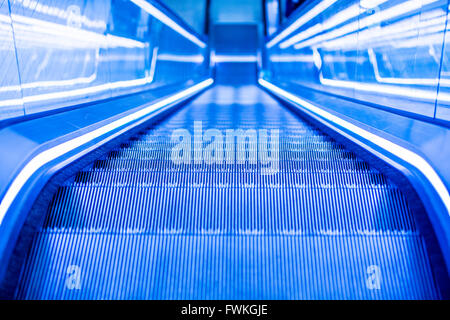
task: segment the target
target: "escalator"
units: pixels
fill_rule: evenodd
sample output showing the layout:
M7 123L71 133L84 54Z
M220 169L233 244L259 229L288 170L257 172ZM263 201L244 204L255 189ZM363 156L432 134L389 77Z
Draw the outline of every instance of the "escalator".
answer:
M14 297L24 299L249 299L419 298L434 299L439 296L423 237L418 230L414 213L402 192L383 175L330 137L288 110L256 86L246 85L239 87L218 85L205 92L169 118L144 130L81 171L58 188L46 212L43 225L35 235L21 271ZM194 134L194 121L201 121L203 131L214 128L224 132L228 129L279 129L279 167L277 173L263 174L261 164L250 163L174 164L170 153L176 143L170 138L175 129L185 128ZM79 272L79 281L71 289L67 283L74 272ZM372 272L381 274L381 283L371 281ZM239 150L237 139L232 144ZM248 153L250 144L245 143L245 149Z
M324 132L306 117L288 108L257 85L257 29L254 25L242 26L213 26L212 40L216 62L216 84L164 118L151 122L130 137L123 138L119 145L88 164L56 186L49 184L43 192L50 199L45 207L33 208L41 213L34 232L23 230L18 242L15 251L23 258L11 260L8 270L8 297L19 299L439 299L445 296L439 276L442 272L441 258L431 249L438 246L422 227L424 212L389 175L377 170L336 137Z

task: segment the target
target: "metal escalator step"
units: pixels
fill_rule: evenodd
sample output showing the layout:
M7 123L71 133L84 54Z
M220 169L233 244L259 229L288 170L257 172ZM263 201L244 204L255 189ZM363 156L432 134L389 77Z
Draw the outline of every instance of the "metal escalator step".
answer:
M82 171L78 173L75 179L75 185L89 187L90 185L101 186L131 186L135 185L152 186L172 186L176 187L201 185L208 186L215 186L228 185L231 187L235 187L248 185L253 186L291 186L296 187L300 186L317 187L366 187L395 188L395 186L389 185L385 177L379 173L374 171L352 171L348 172L334 171L325 172L321 171L308 171L304 172L290 171L286 172L282 175L272 175L268 176L260 175L256 175L255 172L217 171L184 171L180 172L151 170L145 171L101 170L93 170L91 171Z
M114 169L121 170L146 171L159 170L185 172L200 171L204 172L209 171L215 171L219 170L224 171L244 172L249 170L256 173L254 170L261 166L249 164L241 165L235 164L231 165L225 164L216 164L210 165L202 163L198 165L196 164L182 165L174 164L170 159L149 159L145 160L139 159L106 159L96 161L93 167L95 169L105 169L110 170ZM370 168L367 163L357 159L351 159L329 160L328 159L314 160L305 159L299 160L279 161L279 167L280 171L290 172L295 171L299 172L312 171L342 171L346 172L350 171L369 170Z
M199 185L194 187L158 187L137 186L133 187L113 186L84 187L76 186L64 187L60 189L50 209L48 219L43 228L113 231L137 230L141 232L156 232L162 230L208 233L237 234L254 233L271 234L275 232L306 234L323 234L327 233L358 234L383 232L394 233L415 231L415 224L401 194L397 189L381 188L360 189L356 188L293 188L289 187L277 188L243 187L231 188L227 186L210 188Z

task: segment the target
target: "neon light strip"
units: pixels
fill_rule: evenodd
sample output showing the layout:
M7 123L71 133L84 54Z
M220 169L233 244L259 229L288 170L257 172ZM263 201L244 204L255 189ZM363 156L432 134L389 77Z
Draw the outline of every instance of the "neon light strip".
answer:
M450 217L450 196L446 186L430 164L423 158L417 154L388 140L367 131L320 108L284 90L263 79L259 79L258 81L260 85L278 95L283 97L292 102L301 106L322 118L347 130L371 142L389 152L395 156L412 165L424 175L432 185L438 194L446 208Z
M143 118L153 112L189 96L211 85L214 81L210 78L189 88L156 103L142 109L136 112L114 121L104 126L53 147L40 153L28 162L16 177L9 187L0 204L0 226L11 205L20 191L29 179L39 168L61 156L99 137L130 123Z
M195 55L181 55L166 53L162 53L157 55L157 60L162 61L182 62L195 63L203 63L205 59L203 55L199 54Z
M66 80L44 81L27 83L20 85L16 85L4 87L0 87L0 92L4 92L15 91L19 92L22 89L29 89L38 88L51 87L68 86L72 86L78 84L87 84L91 83L96 80L97 76L97 72L88 77L83 77L72 79Z
M368 9L372 9L377 7L387 1L388 0L361 0L360 3L361 8Z
M26 96L21 99L13 99L0 101L0 107L7 106L12 106L19 105L23 102L24 103L33 103L48 100L52 100L73 97L79 97L85 95L101 93L111 89L127 88L135 86L140 86L148 84L153 81L153 76L149 76L137 79L129 80L125 80L107 83L95 86L90 86L88 87L70 90L54 92L43 94L30 96Z
M169 17L162 12L151 4L144 0L130 0L135 4L148 13L172 29L187 39L196 44L201 48L205 48L207 45L202 41L179 25Z
M283 31L266 44L267 49L272 47L288 36L295 31L300 27L308 22L320 14L337 1L338 0L324 0L316 6L307 12L294 22Z

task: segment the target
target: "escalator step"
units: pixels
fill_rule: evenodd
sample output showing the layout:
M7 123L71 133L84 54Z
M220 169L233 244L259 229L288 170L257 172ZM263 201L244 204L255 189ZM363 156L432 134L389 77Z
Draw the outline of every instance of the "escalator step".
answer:
M438 296L429 280L431 276L420 236L316 236L278 235L270 236L248 235L233 236L223 235L189 235L113 233L51 232L38 233L36 243L24 272L22 281L18 291L18 298L36 299L263 299L434 299ZM381 289L367 289L368 269L373 265L381 266ZM74 264L80 268L80 289L67 290L68 268Z

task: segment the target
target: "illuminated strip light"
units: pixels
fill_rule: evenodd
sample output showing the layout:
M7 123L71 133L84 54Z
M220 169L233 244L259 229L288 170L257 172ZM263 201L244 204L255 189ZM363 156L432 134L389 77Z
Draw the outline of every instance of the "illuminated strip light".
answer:
M323 0L317 5L313 8L300 17L294 22L271 40L266 44L266 47L269 48L273 47L275 45L295 31L300 27L308 22L320 14L336 2L338 0Z
M23 101L21 98L16 98L18 99L10 99L2 101L0 101L0 107L6 107L17 106L22 105Z
M158 55L158 59L153 58L157 56L158 46L153 49L150 73L148 77L138 79L118 81L90 87L58 92L44 94L32 96L27 96L22 99L13 99L0 101L0 106L15 106L23 102L28 103L61 98L78 96L86 94L96 93L110 89L116 89L144 85L153 82L157 59L163 60L166 58L170 61L174 61L173 59L179 58L179 61L186 62L203 62L204 58L200 55L201 59L197 56L177 56L173 55L169 56ZM65 86L89 83L96 79L96 73L90 77L56 81L51 81L35 82L22 85L23 89L28 89L40 87L46 87ZM17 92L21 90L21 86L16 86L0 87L0 92L11 91Z
M286 48L292 45L301 41L309 38L321 32L328 30L349 20L356 17L361 13L360 4L355 4L339 12L328 19L323 24L319 23L301 32L280 44L280 48ZM367 3L364 6L361 2L361 7L368 9L372 9L382 4L388 0L373 0L365 2Z
M360 6L365 9L371 9L375 8L380 5L387 1L388 0L361 0L360 2Z
M338 56L330 55L326 54L328 55L324 55L323 61L327 63L344 63L348 62L363 63L366 61L365 57L361 56Z
M122 54L109 54L109 53L105 56L103 56L101 60L110 62L111 61L135 61L142 62L146 59L145 52L140 52L142 53L134 54L126 54L128 53Z
M9 15L4 15L0 14L0 22L4 23L8 25L8 30L11 30L12 19L11 18Z
M148 76L146 77L137 79L129 80L116 81L116 82L109 83L109 87L112 89L129 88L127 87L139 86L143 85L148 84L152 81L152 78Z
M129 88L130 87L143 85L151 83L153 81L153 77L149 76L144 78L129 80L125 80L107 83L100 85L83 88L64 91L55 92L43 94L30 96L26 96L21 99L13 99L0 101L0 107L7 106L15 106L22 103L33 103L42 101L59 99L87 95L101 92L106 91L110 89Z
M94 73L94 74L88 77L83 77L72 79L66 80L44 81L27 83L20 85L0 87L0 92L16 91L20 91L22 89L29 89L49 87L68 86L72 86L78 84L87 84L91 83L96 80L98 74Z
M91 42L95 44L95 47L108 44L109 47L145 48L145 44L142 42L128 38L115 36L110 34L106 35L86 30L76 28L32 18L14 14L10 15L14 23L19 23L15 25L15 29L21 29L22 32L36 34L35 41L39 41L39 37L46 35L50 35L59 37L63 39L67 39L76 40L82 42ZM57 44L59 40L53 39ZM20 34L21 33L17 33L16 36Z
M206 48L206 44L191 33L187 31L182 27L161 11L151 4L144 0L130 0L135 4L148 13L178 33L184 37L197 45L202 48Z
M421 8L421 7L435 2L439 0L423 0L421 1L413 0L408 1L381 11L373 15L358 21L348 24L329 32L298 43L293 47L296 49L307 47L319 43L337 38L364 28L374 24L382 22Z
M88 94L97 93L111 89L129 88L129 87L146 85L153 82L156 64L156 59L152 59L150 74L149 76L142 78L130 80L125 80L107 83L100 85L77 89L30 96L26 96L21 99L12 99L0 101L0 107L7 106L16 106L25 103L30 103L48 100L58 99L68 97L74 97ZM62 85L70 85L81 84L86 81L95 80L96 75L88 78L79 78L68 80L61 80ZM38 85L44 84L49 85L53 85L58 82L48 81L50 82L43 82L31 83L22 85L23 88L34 88ZM0 88L0 92L15 89L17 89L16 92L21 90L21 86L10 86L8 87ZM158 48L156 46L153 51L154 57L157 52Z
M448 215L450 215L450 195L445 185L439 176L430 164L423 158L419 155L409 150L390 141L361 128L326 111L282 89L263 79L259 79L258 81L260 85L280 96L284 97L288 100L301 106L322 118L344 128L370 142L380 147L406 162L412 165L424 175L432 185L438 194L447 210Z
M64 45L68 47L80 47L84 48L89 43L91 48L106 47L145 48L145 43L129 38L115 36L110 34L106 35L86 30L75 28L41 20L12 14L12 18L15 24L16 34L16 39L23 40L27 45L31 42ZM7 38L6 41L10 40L9 36L12 34L11 25L0 24L1 31L6 31ZM0 15L0 21L10 17L4 15Z
M48 87L67 86L71 86L79 84L87 84L91 83L97 79L97 72L88 77L83 77L72 79L66 80L46 81L27 83L21 85L4 87L0 87L0 92L9 91L20 91L20 89L27 89ZM130 80L126 80L115 82L109 83L109 87L114 89L117 88L122 88L151 83L153 80L153 76L143 78ZM95 88L103 88L100 91L104 88L104 84L100 86L96 86ZM70 91L64 91L70 95ZM23 98L26 102L27 97ZM154 64L152 59L152 65ZM141 58L140 56L137 57ZM119 58L123 59L122 57ZM110 56L107 57L110 58Z
M258 57L253 55L217 55L215 54L212 58L215 63L232 62L256 62L258 61Z
M31 96L27 96L20 99L11 99L0 101L0 107L15 106L24 103L30 103L43 101L48 100L54 100L60 98L66 98L73 97L106 91L111 88L111 84L107 83L102 85L65 91L56 92L50 93Z
M208 79L156 103L144 108L140 110L92 131L70 140L53 147L40 153L28 162L16 177L8 189L0 204L0 225L14 200L25 184L34 173L43 166L63 155L74 150L79 147L108 133L130 123L141 119L155 111L200 91L211 85L214 79Z
M47 15L53 16L62 19L68 19L70 14L67 9L65 10L59 9L61 8L40 4L35 1L25 0L13 0L15 6L17 3L21 4L24 8L29 9L33 11L33 13L41 13ZM85 15L77 17L80 22L85 25L89 27L96 28L102 28L102 29L106 28L106 23L101 20L91 20L86 17Z

